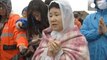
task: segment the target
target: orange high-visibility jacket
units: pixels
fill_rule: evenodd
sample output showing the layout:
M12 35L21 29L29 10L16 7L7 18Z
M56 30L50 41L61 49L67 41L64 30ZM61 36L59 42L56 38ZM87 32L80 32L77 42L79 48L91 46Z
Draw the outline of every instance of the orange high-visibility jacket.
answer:
M9 60L14 56L19 53L19 51L18 46L21 45L25 45L27 47L28 46L28 42L26 36L26 32L24 31L18 30L15 26L16 21L20 18L19 15L15 15L17 14L13 15L10 16L8 21L6 22L2 31L0 42L0 60Z

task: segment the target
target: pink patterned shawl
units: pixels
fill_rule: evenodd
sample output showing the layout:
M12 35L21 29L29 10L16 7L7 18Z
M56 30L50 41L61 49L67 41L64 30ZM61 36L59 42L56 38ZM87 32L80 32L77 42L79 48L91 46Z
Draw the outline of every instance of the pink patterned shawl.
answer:
M89 60L89 54L87 44L87 42L85 38L79 31L77 27L74 27L74 28L67 30L67 31L61 39L60 41L63 53L64 54L60 54L62 55L58 57L59 59L60 60ZM43 37L41 42L39 46L33 56L32 60L42 60L41 57L41 55L44 55L42 53L46 50L49 37L50 39L51 37L50 35L51 31L51 30L52 29L48 28L44 30L43 33ZM54 58L56 57L51 57L51 60L58 60Z

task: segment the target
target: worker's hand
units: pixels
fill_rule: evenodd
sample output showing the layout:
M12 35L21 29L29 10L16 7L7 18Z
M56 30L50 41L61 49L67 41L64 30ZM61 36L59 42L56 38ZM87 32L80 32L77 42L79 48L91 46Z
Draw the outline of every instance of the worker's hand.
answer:
M21 29L22 25L22 22L20 21L19 20L16 24L16 28Z
M20 45L19 48L20 53L23 55L26 53L27 49L27 47L23 45Z
M32 55L35 51L36 50L32 47L34 46L29 46L28 49L24 55L27 56L32 56Z

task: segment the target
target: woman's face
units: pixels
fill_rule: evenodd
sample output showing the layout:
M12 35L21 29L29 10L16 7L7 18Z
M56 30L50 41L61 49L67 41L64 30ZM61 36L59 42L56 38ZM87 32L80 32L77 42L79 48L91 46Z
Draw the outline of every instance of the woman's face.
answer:
M41 16L40 12L36 11L37 12L33 12L33 15L37 21L40 21L41 20Z
M49 13L49 17L50 27L51 27L53 31L59 31L59 32L63 30L62 18L60 9L58 8L53 7L53 8L50 9Z
M0 5L0 15L3 16L6 14L6 10L4 6L1 4Z
M27 11L23 11L22 16L26 18L27 16Z

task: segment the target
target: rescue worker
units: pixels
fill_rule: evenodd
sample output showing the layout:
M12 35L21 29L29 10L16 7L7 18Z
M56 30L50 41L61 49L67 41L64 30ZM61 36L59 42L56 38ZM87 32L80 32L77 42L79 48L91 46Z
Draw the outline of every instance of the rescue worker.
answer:
M16 55L23 51L25 49L27 49L28 43L28 42L25 35L27 33L25 31L19 30L15 27L15 25L16 21L20 18L19 15L15 14L12 14L11 11L12 7L11 4L11 0L0 0L0 60L10 60ZM22 58L21 60L23 60Z

